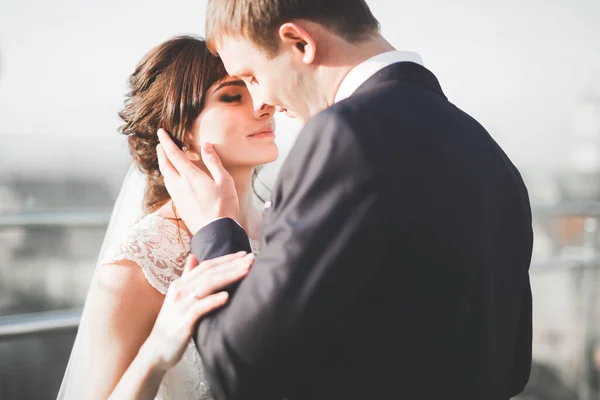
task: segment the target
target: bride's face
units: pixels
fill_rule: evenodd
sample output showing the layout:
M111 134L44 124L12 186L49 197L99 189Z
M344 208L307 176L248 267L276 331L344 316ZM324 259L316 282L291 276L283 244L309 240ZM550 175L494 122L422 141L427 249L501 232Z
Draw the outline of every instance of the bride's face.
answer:
M188 148L196 154L200 154L201 145L205 143L213 144L225 167L251 167L272 162L278 158L278 148L275 142L275 121L273 117L274 111L273 106L265 106L259 110L254 109L252 99L243 81L231 77L227 77L209 88L205 95L204 102L204 108L194 123L192 131L186 144Z

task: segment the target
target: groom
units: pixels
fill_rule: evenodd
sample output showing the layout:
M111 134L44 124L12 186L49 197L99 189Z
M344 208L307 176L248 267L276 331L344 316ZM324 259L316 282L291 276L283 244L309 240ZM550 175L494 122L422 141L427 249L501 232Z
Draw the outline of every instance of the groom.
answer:
M415 54L396 51L379 33L379 25L364 0L208 0L206 37L223 61L229 73L246 81L257 110L270 103L307 122L281 170L265 212L262 252L226 308L202 319L194 336L216 399L448 399L475 400L506 399L522 391L528 379L531 360L532 303L528 272L532 247L531 215L527 191L516 167L480 124L447 100L436 78ZM200 261L250 248L246 234L237 222L237 201L233 187L212 146L205 146L203 157L212 177L195 168L163 133L159 153L162 172L178 210L195 235L191 249Z

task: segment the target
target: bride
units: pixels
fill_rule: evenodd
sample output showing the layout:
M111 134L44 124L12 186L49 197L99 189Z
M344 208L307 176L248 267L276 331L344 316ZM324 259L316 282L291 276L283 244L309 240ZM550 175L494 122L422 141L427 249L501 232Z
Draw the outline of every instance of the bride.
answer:
M259 238L262 215L253 205L252 180L256 166L276 160L278 150L273 138L252 134L274 129L273 107L264 107L257 111L243 82L228 76L220 60L209 52L203 40L182 35L155 47L142 59L129 79L129 92L120 116L125 122L120 131L127 136L136 169L130 170L115 206L83 313L80 326L58 399L150 398L165 399L210 399L210 392L203 377L200 357L191 339L192 328L198 318L226 303L228 294L223 289L246 276L252 262L252 255L238 254L230 257L226 268L213 268L207 263L193 269L190 253L191 234L178 216L165 188L157 162L158 129L164 129L172 135L193 162L204 169L199 151L204 143L211 142L234 180L239 199L240 223L251 238ZM259 241L252 240L253 254L259 251ZM143 217L135 221L140 213Z

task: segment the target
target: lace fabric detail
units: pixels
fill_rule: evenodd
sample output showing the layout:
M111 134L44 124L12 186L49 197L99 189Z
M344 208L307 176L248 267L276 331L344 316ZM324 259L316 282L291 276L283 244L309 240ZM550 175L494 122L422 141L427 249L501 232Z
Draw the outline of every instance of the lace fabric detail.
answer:
M191 246L191 238L189 234L178 227L176 223L155 214L149 214L133 225L125 237L108 250L101 264L108 264L123 260L128 260L136 263L142 270L148 282L162 294L166 294L171 283L182 275L186 259L190 252ZM155 400L212 400L199 352L191 339L182 358L176 365L167 372L161 383ZM252 251L257 255L260 251L260 241L250 239Z
M171 282L180 277L183 271L186 259L190 252L191 238L188 233L178 227L176 223L155 214L150 214L140 220L132 227L124 238L107 252L106 256L102 261L102 265L122 260L129 260L140 266L150 284L163 294L166 294Z
M182 358L174 367L170 369L164 377L161 383L155 400L213 400L205 377L201 359L193 340L190 340Z

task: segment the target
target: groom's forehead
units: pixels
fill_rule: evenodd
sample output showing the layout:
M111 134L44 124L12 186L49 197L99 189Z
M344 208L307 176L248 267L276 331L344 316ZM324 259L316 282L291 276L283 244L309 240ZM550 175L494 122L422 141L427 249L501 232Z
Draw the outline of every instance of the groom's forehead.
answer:
M219 53L223 51L238 53L249 53L255 51L259 52L259 49L255 46L251 40L240 35L230 36L232 35L223 35L217 42L217 50Z
M249 70L253 68L253 64L267 56L248 39L232 37L223 37L217 44L217 52L224 63L226 68L230 75L242 76Z

